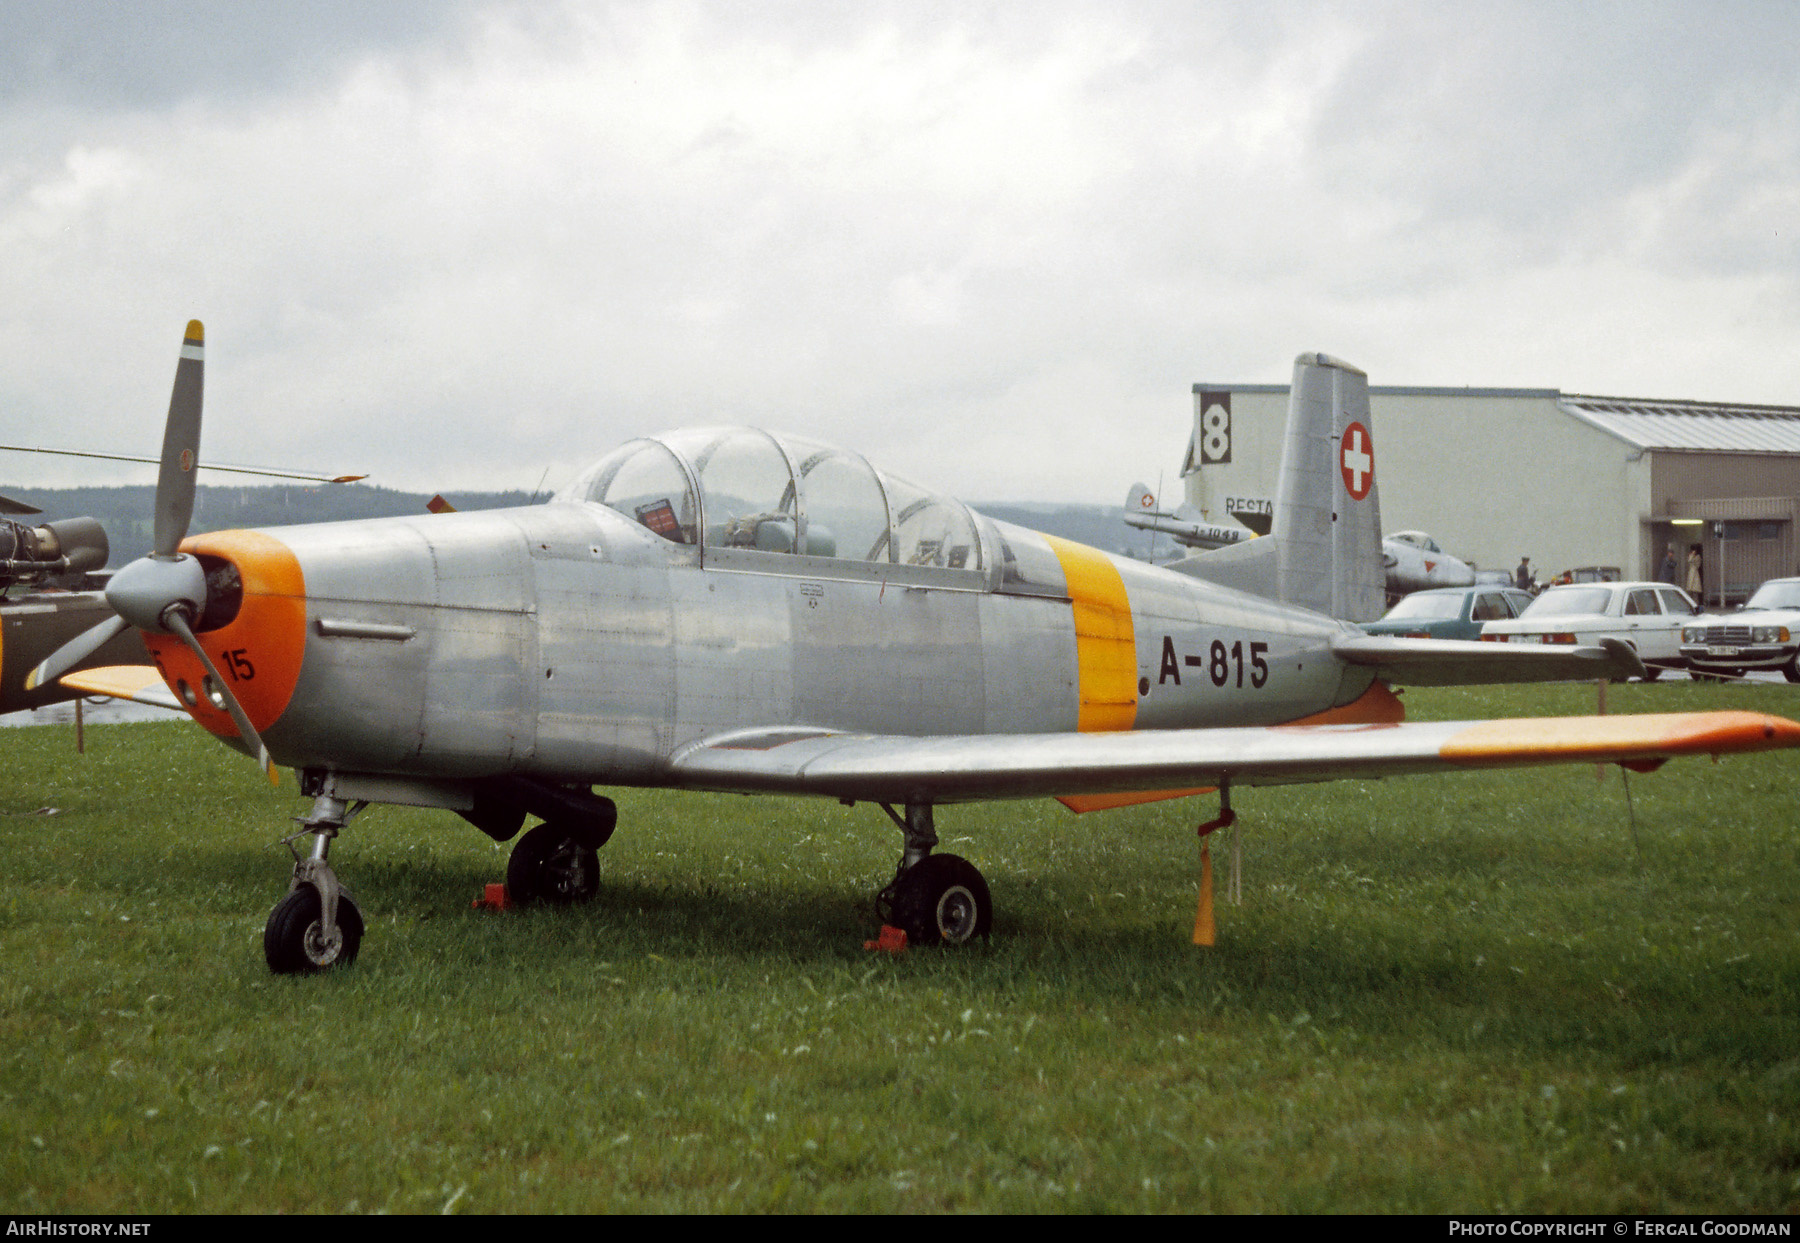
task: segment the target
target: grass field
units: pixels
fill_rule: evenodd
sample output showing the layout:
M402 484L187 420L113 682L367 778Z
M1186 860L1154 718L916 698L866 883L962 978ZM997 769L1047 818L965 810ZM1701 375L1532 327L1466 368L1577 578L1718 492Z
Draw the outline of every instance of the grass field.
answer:
M270 793L247 762L187 724L93 727L80 757L70 727L6 730L0 738L0 1209L8 1212L725 1210L1793 1212L1800 1204L1800 753L1683 762L1631 779L1636 844L1619 771L1575 767L1240 792L1245 905L1220 905L1217 948L1190 945L1198 864L1191 826L1214 813L1211 798L1076 817L1045 801L943 809L938 831L987 873L998 909L992 945L962 952L865 953L873 891L890 876L900 836L873 806L624 791L599 899L579 911L473 912L469 901L504 873L505 852L451 814L376 808L349 829L332 856L369 920L360 961L324 978L273 978L262 963L259 934L290 870L278 838L305 808L290 779ZM1413 719L1589 712L1591 686L1408 693ZM1610 688L1614 712L1742 705L1800 717L1800 695L1786 687L1677 684Z

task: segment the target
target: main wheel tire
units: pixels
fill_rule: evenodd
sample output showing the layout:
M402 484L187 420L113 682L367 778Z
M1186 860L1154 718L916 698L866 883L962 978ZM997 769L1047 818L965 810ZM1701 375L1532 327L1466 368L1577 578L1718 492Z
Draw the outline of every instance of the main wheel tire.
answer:
M318 891L310 884L304 884L289 892L274 908L265 926L264 937L265 960L275 974L305 974L349 964L357 955L364 930L364 923L358 907L347 893L340 892L336 910L337 938L328 940L324 935L320 920L322 905Z
M547 821L527 832L512 849L507 868L507 890L510 901L520 904L540 901L560 905L588 901L598 892L599 880L597 851L580 840L575 833Z
M893 903L893 921L906 932L909 945L962 945L991 933L992 903L988 886L978 869L964 859L952 854L936 854L925 857L898 880Z

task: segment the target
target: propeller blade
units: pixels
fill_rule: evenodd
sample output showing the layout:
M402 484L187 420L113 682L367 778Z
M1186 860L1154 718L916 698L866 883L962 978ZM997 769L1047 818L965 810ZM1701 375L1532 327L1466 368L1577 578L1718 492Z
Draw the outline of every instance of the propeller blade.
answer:
M24 685L27 692L54 681L87 658L119 634L131 627L123 617L115 615L73 638L52 653L29 673Z
M188 531L194 505L195 478L201 427L204 356L202 323L193 319L188 324L176 373L166 425L155 501L154 556L172 557Z
M164 624L183 641L201 662L237 728L240 738L249 746L259 765L273 786L278 784L278 773L269 753L236 697L194 634L184 613L179 609L172 609L163 619Z

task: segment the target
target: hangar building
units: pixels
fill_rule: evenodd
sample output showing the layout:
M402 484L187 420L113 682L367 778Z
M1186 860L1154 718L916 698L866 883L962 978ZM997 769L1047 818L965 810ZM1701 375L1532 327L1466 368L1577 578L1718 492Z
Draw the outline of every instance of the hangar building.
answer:
M1512 570L1527 555L1540 583L1566 570L1607 566L1626 579L1658 579L1667 545L1675 544L1684 563L1689 544L1702 544L1706 601L1740 603L1763 579L1800 573L1800 408L1566 394L1557 390L1370 386L1372 436L1384 531L1424 530L1445 550L1484 569ZM1216 522L1231 518L1264 531L1275 490L1289 394L1287 385L1195 384L1195 421L1183 469L1188 502Z

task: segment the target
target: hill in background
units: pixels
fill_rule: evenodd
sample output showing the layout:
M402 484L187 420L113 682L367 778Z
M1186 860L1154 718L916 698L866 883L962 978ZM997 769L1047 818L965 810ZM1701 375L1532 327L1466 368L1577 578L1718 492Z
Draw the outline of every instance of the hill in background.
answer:
M191 533L224 529L268 527L425 513L429 495L361 485L199 486ZM88 515L100 521L108 534L111 566L117 568L151 551L153 536L153 485L39 490L0 483L0 493L43 509L42 521ZM1112 552L1144 558L1149 550L1149 535L1126 526L1118 507L1089 504L1023 503L976 503L973 507L990 517ZM460 511L523 506L532 496L522 491L447 493L445 498ZM1173 550L1166 537L1158 544L1159 559Z

